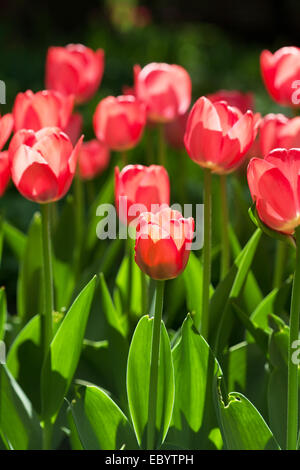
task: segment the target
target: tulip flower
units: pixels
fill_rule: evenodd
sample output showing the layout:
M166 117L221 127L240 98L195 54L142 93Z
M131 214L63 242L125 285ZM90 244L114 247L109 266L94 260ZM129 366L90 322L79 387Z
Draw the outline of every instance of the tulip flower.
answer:
M138 220L136 241L135 248L135 260L141 270L154 279L161 280L171 279L180 275L185 268L189 257L191 244L194 233L194 222L193 218L184 219L179 212L169 208L165 208L155 214L151 212L146 212L141 214Z
M149 63L142 70L140 66L135 66L134 70L135 92L137 97L146 105L147 113L149 120L160 123L168 122L173 120L187 111L190 105L191 99L191 80L189 75L185 69L178 65L171 65L163 63Z
M68 122L66 127L62 130L68 135L73 145L75 145L82 133L83 119L80 113L76 113L72 114Z
M93 50L80 44L70 44L65 47L50 47L48 51L46 62L46 88L58 91L67 95L74 95L77 103L87 102L96 92L101 82L104 68L104 52L101 48L94 52Z
M87 180L92 179L106 169L109 163L110 153L108 148L103 144L95 139L91 140L91 141L83 143L80 151L78 160L79 166L79 173L81 178Z
M80 149L82 138L78 142L74 149L70 140L67 135L58 128L46 127L37 132L30 130L22 130L16 133L10 144L9 151L12 179L19 192L26 198L39 203L49 203L60 199L65 195L69 188L75 173L78 153Z
M13 118L12 114L7 114L1 117L0 115L0 151L2 150L8 139L13 129Z
M128 95L115 97L111 96L107 97L100 101L94 114L93 120L94 130L97 138L110 149L123 152L136 146L142 135L146 120L145 108L142 103L133 96Z
M73 107L74 99L72 96L65 96L58 92L46 90L34 93L30 90L23 93L19 93L16 98L13 108L14 127L16 131L23 129L31 129L36 132L44 127L58 127L62 129L65 129L69 122Z
M128 165L120 172L118 167L115 168L115 201L117 210L120 218L123 223L130 223L138 216L133 207L135 204L144 206L144 211L155 211L159 210L159 206L164 204L169 206L170 200L170 186L168 174L164 167L156 165L152 165L148 167L141 165ZM136 209L139 209L137 205Z
M1 197L4 193L7 187L8 183L10 179L10 167L8 155L8 151L2 151L4 152L0 152L0 195Z
M209 169L213 172L219 174L224 174L232 172L243 162L243 158L246 154L253 142L256 135L256 120L253 114L250 110L243 114L236 108L231 107L225 102L220 102L212 103L205 97L200 97L193 107L188 118L184 140L186 149L191 159L203 167Z
M300 70L300 48L296 47L283 47L275 52L274 54L267 50L262 51L260 58L261 73L267 90L272 98L278 103L285 106L296 107L300 104L299 88Z
M287 148L285 149L300 147L300 117L297 117L290 119L282 114L267 114L262 120L260 125L259 142L262 156L266 156L272 150L276 148Z
M212 94L207 95L207 97L212 103L220 101L225 101L231 106L238 108L243 114L247 112L247 110L254 110L254 100L252 92L244 93L237 90L220 90Z

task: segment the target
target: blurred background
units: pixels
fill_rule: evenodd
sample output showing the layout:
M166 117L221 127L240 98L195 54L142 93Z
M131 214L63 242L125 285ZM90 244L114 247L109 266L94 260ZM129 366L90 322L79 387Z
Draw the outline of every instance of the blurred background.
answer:
M0 79L6 82L7 104L0 107L1 114L10 111L17 93L29 89L36 91L44 88L44 70L47 47L54 45L64 46L69 43L82 43L94 49L101 48L105 50L106 62L103 80L98 92L91 101L80 109L84 117L84 132L86 140L93 138L92 116L99 100L104 96L121 94L123 85L132 86L133 80L132 67L137 63L143 66L150 62L161 62L176 63L185 67L191 76L193 85L193 101L202 95L222 89L252 91L255 96L255 109L262 113L283 111L269 98L261 80L259 64L259 56L262 49L267 48L273 51L285 45L300 45L300 32L298 25L300 10L300 2L296 0L275 1L269 0L253 0L246 2L235 0L211 1L153 0L88 0L77 2L53 0L49 2L18 0L0 0L1 13L0 20ZM22 230L26 231L33 213L38 209L36 205L19 197L12 184L0 202L0 209L12 223ZM16 261L8 253L4 253L3 267L0 274L0 283L4 283L13 296L16 279ZM189 201L202 202L201 170L190 161ZM240 243L245 242L254 228L246 213L247 223L241 224L245 233L240 233ZM245 212L250 202L249 192L245 183ZM168 168L171 174L177 170L176 159L174 155L174 168ZM143 153L143 144L135 151ZM271 271L261 275L271 277ZM135 157L134 161L142 161Z

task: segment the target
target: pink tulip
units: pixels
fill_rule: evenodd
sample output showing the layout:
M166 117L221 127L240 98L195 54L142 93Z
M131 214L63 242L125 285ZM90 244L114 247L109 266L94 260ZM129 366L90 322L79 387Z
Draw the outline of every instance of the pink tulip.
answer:
M291 148L300 147L300 117L297 117L290 119L281 114L268 114L263 119L260 126L260 134L259 139L262 156L266 156L270 151L276 148Z
M8 183L10 179L10 167L8 155L8 151L2 151L4 152L0 152L0 195L1 197L4 193L7 187Z
M104 171L107 167L109 163L110 155L109 149L103 144L95 139L91 140L91 141L83 143L79 155L78 164L79 162L79 171L81 178L87 180L92 179L96 176Z
M2 150L2 149L6 143L13 129L13 118L12 114L7 114L1 117L0 115L0 150Z

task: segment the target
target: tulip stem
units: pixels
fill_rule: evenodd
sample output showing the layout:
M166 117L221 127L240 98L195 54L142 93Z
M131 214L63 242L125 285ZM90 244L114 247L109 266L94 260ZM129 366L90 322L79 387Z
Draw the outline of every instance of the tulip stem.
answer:
M203 269L202 292L202 308L201 331L202 335L206 340L208 336L209 322L209 296L211 277L211 212L212 208L211 199L211 171L208 169L204 169L204 234L203 257Z
M50 218L51 216L51 208L50 204L41 204L42 224L42 236L43 258L44 304L43 327L43 336L44 358L46 358L52 338L52 325L53 303L53 277L52 273L51 250Z
M286 261L287 248L287 244L281 240L277 240L276 250L276 254L274 271L273 284L273 288L279 288L282 282L284 273L284 268Z
M42 317L42 332L44 356L44 363L48 354L53 335L53 328L52 317L54 308L53 293L53 280L51 254L51 232L50 228L51 222L51 204L41 204L42 226L42 237L43 259L43 275L44 297L44 314ZM52 425L50 421L45 421L43 424L43 449L50 449L51 445Z
M164 281L156 280L155 309L154 316L152 338L150 373L149 393L148 410L147 440L147 450L154 450L155 442L156 414L157 408L158 377L159 363L160 335L161 335L161 326L163 306L164 288Z
M287 412L287 450L297 450L298 426L298 406L299 408L298 399L298 361L292 361L293 352L295 351L294 346L295 343L298 339L299 332L300 306L300 226L296 230L296 264L294 276L292 294L290 314L289 348L288 367L288 389Z
M127 303L126 307L127 313L129 316L131 312L131 307L132 287L132 279L133 259L133 254L132 243L130 238L128 234L128 237L126 241L126 252L128 260L127 284Z
M165 126L161 123L159 123L158 126L158 133L159 149L158 153L159 159L159 164L164 167L166 167L165 146L164 127Z
M220 175L220 186L221 208L221 268L221 272L220 276L221 280L225 277L229 269L230 261L230 256L229 235L228 230L229 226L228 205L228 201L226 184L227 180L226 175Z

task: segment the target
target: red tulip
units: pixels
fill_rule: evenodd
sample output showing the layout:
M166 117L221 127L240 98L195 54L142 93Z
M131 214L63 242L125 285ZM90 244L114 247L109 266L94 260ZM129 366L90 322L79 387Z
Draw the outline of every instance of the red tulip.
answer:
M271 97L279 104L287 106L299 106L300 102L299 91L300 67L300 48L296 47L283 47L272 54L269 50L264 50L261 54L260 61L262 76L266 87Z
M80 113L76 113L72 114L69 120L67 125L63 130L69 137L73 145L75 145L82 133L83 119Z
M64 47L50 47L48 51L46 62L46 88L58 91L68 95L74 95L77 102L81 103L90 99L96 92L101 82L104 68L104 52L101 48L95 52L91 49L80 44L71 44Z
M146 121L146 117L144 105L133 96L126 95L117 97L109 96L100 101L96 109L93 119L94 130L97 138L109 148L116 151L125 151L135 146L141 138Z
M213 103L219 101L226 101L229 105L237 108L244 114L248 110L254 110L254 103L253 94L249 92L247 93L243 93L239 91L235 90L220 90L220 91L207 95L207 98Z
M261 152L264 157L272 150L276 148L291 148L300 147L300 117L297 117L290 119L282 114L268 114L263 119L260 125L260 135L259 139Z
M4 152L0 152L0 195L1 197L4 193L8 184L10 177L10 167L8 155L8 151L2 151Z
M230 106L225 102L217 102L213 104L205 97L200 97L192 108L188 119L184 141L186 149L191 159L203 167L211 169L214 173L223 174L232 172L242 163L245 156L252 144L256 135L257 129L256 117L254 117L252 111L247 111L244 115L236 108Z
M14 125L16 131L23 129L31 129L36 132L44 127L57 127L64 129L68 123L73 109L74 99L72 96L65 96L60 93L46 90L35 93L29 90L24 93L19 93L16 98L13 109Z
M0 150L2 150L2 149L6 143L13 129L13 118L12 114L7 114L1 117L0 115Z
M22 130L16 133L10 144L9 151L9 156L11 167L12 180L21 194L28 199L41 203L47 203L60 199L65 195L69 188L75 173L78 153L80 149L82 137L78 142L74 149L68 136L58 128L52 128L48 127L36 132L29 130Z
M79 162L79 169L80 175L82 179L92 179L106 169L109 163L110 153L108 148L103 144L95 139L83 143L79 155L78 164Z
M268 226L274 230L288 234L292 234L295 228L300 225L300 195L299 191L300 171L300 149L274 149L263 159L252 158L249 164L247 172L248 183L253 201L256 203L257 212L261 220Z
M184 149L184 136L189 113L187 112L182 115L178 116L174 121L169 122L165 124L164 131L165 137L170 146L176 149Z
M154 279L161 280L171 279L176 277L182 273L187 264L190 252L190 248L194 233L194 222L193 218L184 219L179 212L166 208L155 214L148 212L141 214L138 220L136 241L135 248L135 260L141 270Z
M141 165L128 165L120 172L118 167L115 168L115 197L116 207L120 218L123 223L128 223L135 219L138 215L134 210L133 204L140 204L144 206L143 211L139 210L139 213L145 211L150 211L154 212L160 209L159 206L164 204L169 205L170 201L170 186L168 174L164 167L156 165L152 165L148 167ZM157 205L156 209L154 205Z
M171 65L163 63L151 63L144 67L142 70L140 66L134 66L135 93L140 100L145 103L149 120L156 122L168 122L174 120L180 115L184 114L188 110L191 100L191 80L189 75L185 69L178 65Z

